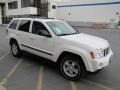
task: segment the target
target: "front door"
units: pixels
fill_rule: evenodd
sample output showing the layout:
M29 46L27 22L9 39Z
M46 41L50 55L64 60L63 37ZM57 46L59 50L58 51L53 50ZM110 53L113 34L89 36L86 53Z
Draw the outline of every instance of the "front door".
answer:
M41 34L43 33L39 33L43 31L44 31L49 33L50 34L48 30L47 29L42 23L37 21L33 21L32 31L32 35L30 37L31 45L33 49L38 53L36 54L40 54L39 55L49 59L52 59L54 50L54 39L51 37L47 37L43 35Z

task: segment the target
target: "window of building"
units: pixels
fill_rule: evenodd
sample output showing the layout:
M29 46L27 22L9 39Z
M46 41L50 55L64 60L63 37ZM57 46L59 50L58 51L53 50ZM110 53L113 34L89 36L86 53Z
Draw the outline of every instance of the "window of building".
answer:
M21 6L22 8L27 7L34 7L36 5L34 5L36 0L35 1L33 0L21 0Z
M52 5L52 9L56 9L56 5Z
M31 21L27 20L22 20L20 23L18 30L26 32L29 32L30 25Z
M17 9L18 7L17 1L13 1L15 2L9 2L8 5L8 9Z
M17 25L19 21L20 20L15 20L10 24L9 28L12 29L16 29Z

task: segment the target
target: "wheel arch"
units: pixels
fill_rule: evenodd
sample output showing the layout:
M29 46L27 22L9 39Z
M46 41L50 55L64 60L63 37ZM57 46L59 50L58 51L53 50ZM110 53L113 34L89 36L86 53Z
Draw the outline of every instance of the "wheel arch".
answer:
M17 39L13 38L10 38L9 45L11 45L13 41L17 42L18 45L21 50L23 50Z
M17 42L18 43L16 39L12 38L10 38L9 46L10 45L11 45L13 41Z
M66 51L63 51L59 56L57 60L57 63L58 65L61 61L62 57L66 56L67 55L73 55L79 57L85 69L86 69L86 64L85 66L84 60L82 56L75 53L70 52Z

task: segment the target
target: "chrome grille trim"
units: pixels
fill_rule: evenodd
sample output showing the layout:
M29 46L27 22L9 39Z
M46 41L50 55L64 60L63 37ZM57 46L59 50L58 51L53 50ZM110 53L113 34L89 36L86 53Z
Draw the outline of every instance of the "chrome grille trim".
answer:
M106 56L107 56L110 50L109 46L108 48L105 48L103 52L105 57Z

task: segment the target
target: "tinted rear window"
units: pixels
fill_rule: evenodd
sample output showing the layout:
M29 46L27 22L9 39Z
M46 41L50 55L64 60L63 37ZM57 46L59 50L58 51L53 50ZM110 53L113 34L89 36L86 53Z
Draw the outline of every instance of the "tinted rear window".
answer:
M27 20L22 20L19 25L19 26L18 30L26 32L29 32L30 24L31 21Z
M13 20L9 27L11 29L16 29L17 25L19 22L19 20Z

